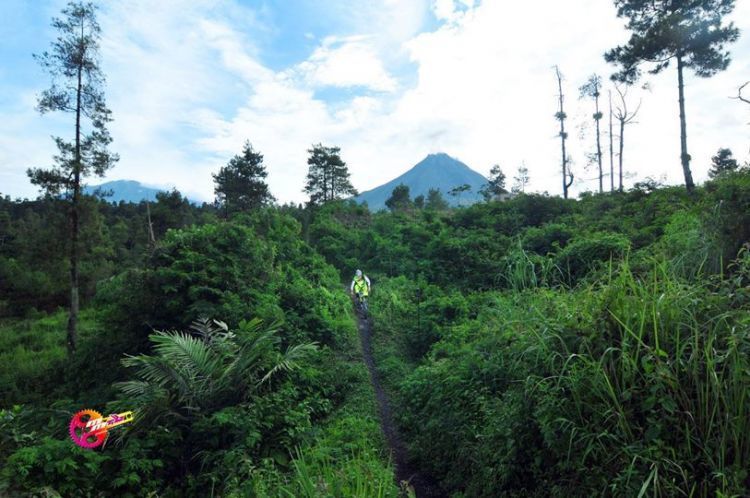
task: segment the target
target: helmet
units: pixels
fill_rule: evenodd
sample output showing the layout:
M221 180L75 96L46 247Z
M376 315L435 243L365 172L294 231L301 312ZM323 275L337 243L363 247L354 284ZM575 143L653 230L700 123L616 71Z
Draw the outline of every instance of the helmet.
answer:
M355 273L356 277L361 277L362 275L362 271L359 269L357 269Z

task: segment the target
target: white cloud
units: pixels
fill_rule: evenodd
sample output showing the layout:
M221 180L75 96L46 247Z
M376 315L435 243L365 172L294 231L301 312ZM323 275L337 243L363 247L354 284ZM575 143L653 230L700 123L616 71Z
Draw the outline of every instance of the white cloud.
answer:
M577 100L577 89L593 71L607 78L614 68L603 62L602 52L628 39L610 1L512 3L495 1L441 0L326 2L326 13L340 18L343 29L324 37L306 60L276 71L264 64L254 37L270 28L260 25L252 11L227 0L209 2L132 0L122 3L108 2L102 20L104 29L103 58L108 76L108 97L116 119L111 129L123 161L111 173L110 178L133 178L150 183L175 185L183 191L196 191L209 199L213 189L211 175L249 139L265 156L272 192L282 201L301 201L308 146L318 142L341 146L356 187L363 191L390 180L431 152L445 151L485 174L493 163L500 163L510 179L522 160L529 167L534 190L560 193L559 143L556 119L556 83L551 66L558 63L564 73L570 149L578 179L592 179L596 173L584 170L584 153L592 149L591 135L582 143L575 126L590 119L591 103ZM705 179L710 157L721 146L730 146L741 159L747 158L750 107L729 99L739 85L750 78L750 39L744 35L731 49L735 60L729 70L705 81L690 74L687 89L688 128L694 175L699 180ZM654 91L644 94L639 123L628 128L625 156L626 168L641 177L666 173L670 182L681 183L675 73L672 67L659 76L649 77ZM34 149L39 160L49 156L48 149L11 145L13 129L27 130L25 138L48 134L35 116L0 122L0 158L20 171L34 158L23 150ZM738 3L735 19L741 29L750 31L750 3ZM430 10L444 22L432 32L418 32ZM335 100L324 100L316 95L331 88L339 92ZM585 181L576 190L595 188L596 181Z
M531 170L533 188L559 194L559 144L556 120L556 84L551 66L559 63L565 74L566 108L571 139L568 144L577 177L585 182L576 185L576 190L595 189L595 172L584 170L584 154L591 149L591 136L581 143L575 125L590 117L590 103L577 100L578 88L593 71L606 77L614 70L603 61L602 53L628 37L610 4L588 0L575 7L559 2L545 6L547 15L540 17L535 9L501 2L433 4L449 21L434 32L423 33L401 41L400 49L409 56L418 73L414 86L393 94L355 98L344 104L324 104L291 78L260 84L254 90L255 94L230 122L219 118L223 132L205 144L214 148L220 143L235 149L243 137L250 137L267 155L272 185L282 199L299 199L305 171L305 148L318 140L342 146L343 157L349 162L355 185L363 191L397 176L429 152L446 151L485 173L494 162L502 164L510 178L523 160ZM629 127L625 152L626 168L640 176L666 174L671 182L682 182L678 156L679 145L674 78L669 72L652 79L654 91L645 95L639 124ZM721 95L728 82L741 79L742 67L707 81L691 78L689 92L698 84L714 86L713 97L689 94L688 112L695 177L704 179L708 160L719 146L732 146L741 157L745 129L737 125L743 109ZM310 59L318 63L331 43L329 39ZM748 43L732 47L735 54L748 53ZM386 43L381 41L381 57L387 58ZM350 38L350 43L362 43L367 37Z
M385 69L373 45L369 43L367 37L357 36L340 39L333 37L329 37L324 40L322 45L314 51L310 57L296 68L308 84L315 86L324 86L347 87L358 86L378 91L391 92L396 90L397 84Z

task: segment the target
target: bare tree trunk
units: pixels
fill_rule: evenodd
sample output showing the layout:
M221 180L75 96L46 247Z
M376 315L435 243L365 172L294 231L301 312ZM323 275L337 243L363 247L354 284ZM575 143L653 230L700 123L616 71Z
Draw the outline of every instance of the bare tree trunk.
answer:
M149 234L149 241L152 248L152 249L155 247L156 243L153 229L153 225L150 213L150 208L149 203L150 202L146 201L147 214L147 218Z
M323 178L323 203L327 202L328 200L328 168L325 164L322 166Z
M602 155L600 135L600 122L601 116L599 106L599 90L597 89L595 94L596 110L596 119L595 117L596 125L597 151L597 155L599 172L599 193L603 193L603 176Z
M683 71L684 67L682 57L678 54L677 59L679 99L680 117L681 145L681 161L685 179L685 184L688 192L694 191L694 184L690 167L690 162L691 158L688 152L687 145L687 130L685 110L684 81Z
M77 72L77 91L75 137L74 177L73 184L73 193L71 210L70 257L70 282L71 286L69 318L67 325L67 349L69 355L73 355L77 347L77 324L80 304L79 299L79 271L78 267L79 249L78 245L79 231L79 210L81 159L81 126L82 66L80 64ZM82 37L83 39L83 21L81 21Z
M624 141L624 135L626 123L625 118L620 121L620 128L619 151L619 191L622 192L623 190L623 163Z
M613 120L612 97L611 90L608 91L609 101L609 144L610 166L610 182L611 192L614 192L614 156L613 133Z
M739 87L738 92L738 96L734 98L739 100L747 104L750 104L750 100L747 99L749 98L745 98L742 93L745 87L746 87L750 84L750 80Z
M557 117L560 123L561 151L562 149L562 175L563 195L566 200L568 197L568 188L572 185L573 177L568 171L566 148L566 141L567 135L564 126L565 117L564 108L564 96L562 90L562 76L557 65L555 69L558 82L559 92L559 102L560 108ZM569 177L571 181L567 181Z

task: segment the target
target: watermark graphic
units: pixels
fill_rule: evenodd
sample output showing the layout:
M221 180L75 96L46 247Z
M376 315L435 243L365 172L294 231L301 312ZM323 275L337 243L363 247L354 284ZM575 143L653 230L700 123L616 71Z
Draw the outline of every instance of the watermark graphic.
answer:
M94 410L86 409L76 413L71 420L69 427L69 432L71 437L76 444L84 448L91 449L95 448L101 445L106 439L109 429L133 421L133 412L129 411L116 414L111 414L107 417L103 417L100 413Z

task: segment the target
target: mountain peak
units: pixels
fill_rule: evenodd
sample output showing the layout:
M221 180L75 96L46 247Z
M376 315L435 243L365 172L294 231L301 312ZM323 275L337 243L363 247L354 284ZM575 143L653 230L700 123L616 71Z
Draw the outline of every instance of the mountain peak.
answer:
M475 203L481 199L479 191L487 182L486 178L459 160L454 158L443 152L429 154L404 174L372 190L365 192L354 198L358 202L367 202L370 209L374 211L385 209L385 202L390 196L394 188L400 184L409 186L411 198L421 195L426 196L430 189L438 189L444 194L446 201L455 206ZM467 183L472 189L458 197L449 196L448 192L453 189Z
M98 191L105 194L112 194L106 196L105 200L109 202L117 203L122 201L127 202L138 203L142 201L155 201L157 193L169 191L165 189L149 187L135 180L113 180L98 185L84 186L83 190L85 194L93 195ZM200 201L193 199L189 199L192 203L200 204Z

